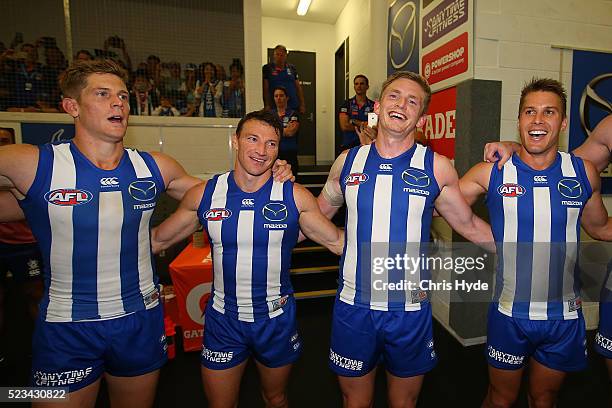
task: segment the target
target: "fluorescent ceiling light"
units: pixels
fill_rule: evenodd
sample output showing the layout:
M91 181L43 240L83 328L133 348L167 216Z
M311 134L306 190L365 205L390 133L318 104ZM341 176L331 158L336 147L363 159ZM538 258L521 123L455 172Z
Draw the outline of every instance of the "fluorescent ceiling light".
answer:
M297 8L297 14L301 16L305 16L308 11L311 1L312 0L300 0L298 5Z

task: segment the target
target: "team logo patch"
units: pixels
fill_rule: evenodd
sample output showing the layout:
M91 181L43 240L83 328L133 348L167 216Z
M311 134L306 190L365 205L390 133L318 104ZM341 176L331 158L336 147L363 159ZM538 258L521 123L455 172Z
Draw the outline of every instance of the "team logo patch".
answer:
M518 184L510 183L506 183L499 186L497 190L500 195L504 197L519 197L524 195L526 191L524 187Z
M128 192L132 198L138 201L142 201L142 202L154 200L157 194L157 189L154 181L148 180L139 180L131 183L128 188Z
M88 203L93 197L92 193L86 190L74 189L57 189L48 192L44 195L45 200L52 204L60 206L74 206Z
M430 177L424 172L418 169L408 168L402 174L402 179L406 184L417 187L424 188L428 187L430 184Z
M224 208L215 208L209 210L205 212L204 218L208 221L221 221L230 218L232 214L231 210Z
M119 185L119 182L117 177L108 177L106 178L102 178L100 179L100 183L102 187L115 187Z
M270 202L265 205L262 210L262 213L265 219L269 221L276 222L284 221L288 217L288 213L286 205L282 203L278 202Z
M567 198L574 199L580 197L582 194L582 188L581 184L578 180L574 179L563 179L558 182L557 188L560 194Z
M346 186L352 186L362 184L366 182L369 178L367 174L363 173L352 173L345 177L344 182Z

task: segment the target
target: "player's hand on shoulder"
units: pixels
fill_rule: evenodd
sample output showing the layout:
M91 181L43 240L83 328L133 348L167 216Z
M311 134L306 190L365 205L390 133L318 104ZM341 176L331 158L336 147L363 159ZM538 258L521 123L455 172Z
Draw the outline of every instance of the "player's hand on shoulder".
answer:
M291 165L284 160L280 159L277 159L274 164L272 168L273 179L279 182L291 181L295 181L295 176L292 172Z

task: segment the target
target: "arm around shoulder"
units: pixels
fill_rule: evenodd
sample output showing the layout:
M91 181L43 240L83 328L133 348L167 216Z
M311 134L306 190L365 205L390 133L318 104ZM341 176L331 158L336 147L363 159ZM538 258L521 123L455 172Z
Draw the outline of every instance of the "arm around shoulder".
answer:
M606 209L603 203L600 190L601 182L598 172L594 165L588 161L584 159L585 168L592 190L592 195L584 206L581 220L581 224L587 233L594 239L608 241L612 241L612 217L609 217Z
M166 188L166 192L172 197L180 201L189 189L202 182L203 181L188 174L182 166L173 158L165 154L158 152L150 152L156 162L163 177Z
M152 230L151 237L151 243L154 254L165 249L182 240L197 230L199 223L199 219L197 213L206 183L201 182L190 189L184 196L177 210L165 220L157 227Z
M327 218L321 212L314 196L304 187L296 183L294 186L294 198L298 209L300 213L299 221L300 227L303 233L314 241L324 246L336 254L342 254L344 243L344 233Z

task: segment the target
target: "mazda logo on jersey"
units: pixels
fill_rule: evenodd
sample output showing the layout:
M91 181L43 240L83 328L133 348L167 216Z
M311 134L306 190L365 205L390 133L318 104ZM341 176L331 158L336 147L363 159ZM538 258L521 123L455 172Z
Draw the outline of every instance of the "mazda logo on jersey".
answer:
M346 186L352 186L361 184L365 183L368 179L369 178L367 174L363 173L352 173L347 176L346 177L344 181Z
M518 184L510 183L506 183L499 186L497 190L500 195L504 197L519 197L525 194L526 191L524 187Z
M89 202L94 197L89 191L77 189L57 189L48 192L44 195L45 200L52 204L60 206L74 206L84 204Z
M278 202L270 202L265 205L262 210L262 214L266 220L274 222L279 222L284 220L288 218L288 213L286 205L282 203Z
M208 221L221 221L230 218L232 214L231 210L224 208L214 208L205 212L204 218Z
M557 188L560 194L564 197L574 199L580 197L582 194L582 188L581 184L578 180L574 179L563 179L558 182Z
M422 188L427 188L430 184L430 177L424 172L418 169L408 168L402 174L402 178L405 183L409 185Z
M131 183L128 188L128 192L132 198L138 201L150 201L154 200L157 194L156 186L154 181L148 180L139 180Z

